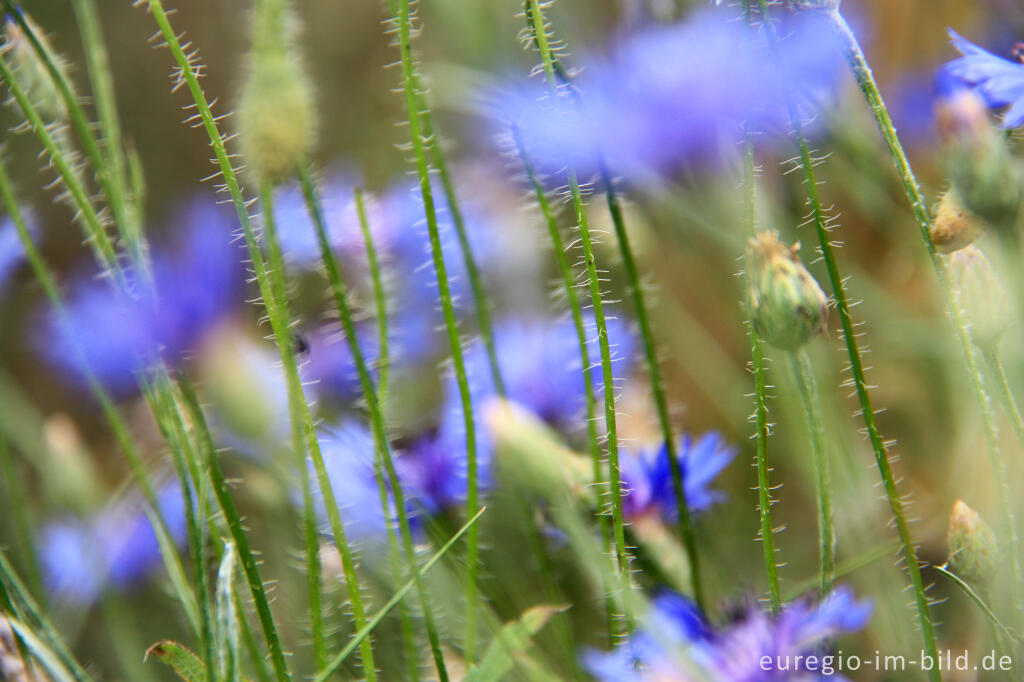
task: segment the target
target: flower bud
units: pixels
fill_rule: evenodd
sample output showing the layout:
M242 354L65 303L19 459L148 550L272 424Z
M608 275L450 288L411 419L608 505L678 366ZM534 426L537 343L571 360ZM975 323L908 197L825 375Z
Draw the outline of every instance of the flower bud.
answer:
M45 122L62 121L67 118L67 110L64 101L45 64L36 52L29 38L15 18L8 15L4 25L5 41L3 49L4 57L11 66L14 78ZM65 70L62 61L50 47L43 32L26 13L16 10L46 51L54 61L58 69Z
M950 178L957 195L965 208L996 229L1009 231L1014 229L1024 197L1024 174L1019 160L1014 156L1000 132L991 125L980 134L968 136L958 140L951 145L949 157Z
M954 252L947 257L947 266L951 283L959 305L970 323L972 340L981 348L994 348L1012 320L1012 314L1007 295L985 254L973 244Z
M746 253L746 267L749 290L749 312L755 331L770 344L784 350L796 350L824 328L827 312L827 304L825 294L797 256L799 244L789 246L779 241L777 232L771 231L757 234L749 240Z
M931 229L930 235L933 244L939 253L949 253L962 249L972 243L984 230L984 222L964 208L955 191L951 190L943 194L939 202Z
M997 561L998 549L996 538L991 528L983 521L978 513L961 500L957 500L953 508L950 518L947 540L950 552L948 562L952 569L966 579L984 581L989 579L995 574Z
M316 124L315 104L312 85L297 54L291 44L289 25L293 21L285 5L279 0L261 0L257 4L253 28L253 45L249 60L249 69L243 88L237 112L240 146L249 168L259 179L277 182L285 180L308 155L314 143Z

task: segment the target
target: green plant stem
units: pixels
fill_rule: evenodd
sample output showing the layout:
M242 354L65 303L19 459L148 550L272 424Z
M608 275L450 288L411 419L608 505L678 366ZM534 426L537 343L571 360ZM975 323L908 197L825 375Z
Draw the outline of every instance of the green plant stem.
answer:
M290 330L283 255L277 235L273 204L273 187L265 181L260 184L260 201L263 219L264 238L269 256L268 268L269 288L262 293L266 302L270 296L274 304L268 307L268 314L284 367L295 450L299 475L307 479L306 450L308 449L319 486L332 535L341 560L352 609L353 620L357 629L365 626L366 618L354 557L348 544L338 505L320 449L316 431L298 372ZM360 647L364 676L371 682L377 678L372 638L365 638ZM307 559L314 565L320 560L311 558L316 548L308 548ZM303 510L308 525L313 517L312 507ZM326 650L319 653L326 662ZM314 613L321 605L313 603Z
M388 440L384 418L366 360L359 343L338 262L331 249L327 236L327 227L308 169L302 166L299 173L305 200L316 230L322 259L326 268L334 299L355 364L368 409L378 457L386 471L391 494L393 498L408 570L413 580L424 611L425 626L438 675L443 682L449 679L438 632L434 621L429 598L417 560L409 518L409 511L402 486L396 469Z
M965 364L981 413L990 464L996 479L1004 528L1009 535L1013 578L1014 603L1019 610L1022 606L1019 596L1024 585L1024 573L1021 569L1021 545L1012 504L1013 497L1005 462L1000 451L995 418L976 357L967 321L953 291L945 263L935 249L930 236L932 221L925 201L866 58L854 34L840 13L836 10L828 13L830 23L885 140L929 255L964 355Z
M25 497L23 481L13 456L6 434L0 433L0 472L7 515L11 518L15 537L15 545L20 551L22 566L27 570L28 580L37 599L45 602L46 595L40 570L30 515L30 507ZM0 410L0 423L4 422L4 413Z
M626 591L632 590L629 574L629 556L626 546L623 516L613 372L603 301L591 234L580 187L575 170L570 166L566 171L571 199L584 253L589 289L593 307L601 358L606 427L608 442L608 464L611 505L612 527L617 569ZM546 79L555 101L559 98L557 73L558 69L544 29L544 20L538 0L526 0L527 15L541 58Z
M120 285L124 285L124 278L113 244L102 223L85 189L80 182L71 164L35 108L15 79L5 58L0 54L0 77L6 84L13 99L17 103L30 127L46 151L78 210L78 221L82 225L86 238L101 266L110 270Z
M291 680L285 661L284 654L255 556L251 548L248 537L219 461L214 443L210 437L203 411L191 382L182 372L179 376L179 384L185 404L201 438L200 444L204 470L211 483L214 495L223 514L240 560L270 655L275 676L278 682Z
M771 486L769 478L770 471L767 460L767 444L769 433L768 419L766 370L761 339L748 317L747 323L752 359L751 367L755 388L755 410L752 418L755 423L756 453L755 459L757 475L758 507L760 522L760 538L762 545L766 575L768 582L769 606L772 613L776 613L780 610L782 602L774 537L774 527L772 519L772 509ZM754 147L750 135L745 132L744 181L746 204L746 219L748 231L752 234L756 231L755 217L756 199Z
M698 550L690 511L686 497L682 466L679 460L678 446L673 432L664 385L658 358L658 352L648 314L648 307L640 280L638 269L625 224L622 208L609 172L602 160L601 175L610 215L613 223L640 333L653 397L669 463L673 492L679 513L678 529L690 566L691 587L696 604L702 612L706 611Z
M828 594L834 581L836 555L831 483L831 466L825 442L825 426L820 407L821 400L810 356L805 347L788 354L800 397L810 442L816 478L817 507L819 539L819 562L820 566L819 591L822 598Z
M549 200L528 156L519 128L513 125L511 131L516 150L544 219L562 279L562 283L576 333L582 369L585 404L585 414L592 475L600 497L605 496L608 477L602 461L596 418L596 399L594 395L593 376L582 307L576 288L576 279L568 260L566 247ZM609 556L612 552L612 536L609 518L603 514L598 517L602 547ZM615 606L613 598L605 599L609 638L614 641Z
M999 400L1019 442L1024 446L1024 421L1005 372L1005 368L997 348L984 348L982 353L999 394Z
M386 290L383 281L382 271L367 214L364 191L357 187L354 191L355 204L366 251L374 298L376 324L377 322L379 352L376 363L378 369L377 392L378 403L386 410L390 367L390 343L388 329L389 322ZM309 184L308 179L304 174L302 181L304 185Z
M462 409L466 434L467 460L467 489L466 516L471 519L479 509L478 490L478 469L472 399L470 393L462 347L450 291L444 255L442 248L421 123L411 45L410 0L399 0L397 22L406 110L419 182L429 234L432 256ZM478 591L477 582L478 560L478 529L473 525L467 534L465 601L466 605L464 656L468 663L473 663L475 658Z

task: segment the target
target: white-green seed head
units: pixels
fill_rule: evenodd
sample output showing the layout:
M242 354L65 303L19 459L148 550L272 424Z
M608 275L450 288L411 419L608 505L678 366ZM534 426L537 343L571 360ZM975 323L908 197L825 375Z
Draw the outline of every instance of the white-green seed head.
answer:
M998 546L995 534L978 513L961 500L956 501L950 517L947 540L949 549L949 565L958 574L965 579L982 582L990 580L996 572L998 555Z
M756 332L772 346L793 352L823 330L827 314L827 300L823 291L798 257L799 244L791 246L781 243L775 231L765 231L749 239L745 257L749 291L748 305L750 318Z
M947 268L955 296L970 325L971 338L980 347L994 349L1012 321L1012 312L1006 292L987 257L976 245L970 245L947 256Z

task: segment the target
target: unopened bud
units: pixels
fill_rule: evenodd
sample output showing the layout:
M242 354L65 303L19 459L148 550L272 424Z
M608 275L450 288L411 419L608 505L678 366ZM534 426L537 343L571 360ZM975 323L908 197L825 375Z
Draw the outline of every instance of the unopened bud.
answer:
M241 150L251 171L260 179L278 182L286 180L309 155L315 140L316 118L313 88L298 54L290 43L292 16L281 0L262 0L257 3L253 32L253 47L237 113Z
M62 121L67 118L67 111L64 100L46 65L37 53L25 31L13 16L8 16L4 25L5 43L3 49L4 56L10 65L16 82L26 95L45 122ZM59 70L65 70L63 63L50 46L43 32L26 13L20 10L14 10L20 12L20 18L26 23L33 34L56 65Z
M990 125L983 133L956 141L951 147L949 159L950 176L953 187L964 207L996 229L1009 231L1015 228L1024 195L1024 172L1019 161L1010 150L1000 131Z
M995 573L997 561L998 547L995 535L991 528L983 521L978 513L961 500L957 500L953 508L950 518L947 541L949 546L949 565L964 578L981 581L989 580Z
M951 283L959 305L970 323L972 340L981 348L994 348L1012 320L1012 314L1007 295L987 257L976 245L970 245L947 256L947 266Z
M939 202L931 229L930 235L933 244L939 253L950 253L966 247L977 239L984 230L984 225L982 221L963 206L955 191L951 190L943 194Z
M746 252L746 266L749 290L749 312L755 331L770 344L784 350L796 350L816 334L823 331L827 313L827 302L824 292L797 256L800 244L789 246L779 241L777 232L760 232L749 240Z

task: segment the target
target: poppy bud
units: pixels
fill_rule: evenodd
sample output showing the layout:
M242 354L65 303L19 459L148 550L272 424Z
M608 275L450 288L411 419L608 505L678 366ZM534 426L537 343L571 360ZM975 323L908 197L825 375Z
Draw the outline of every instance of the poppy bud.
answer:
M970 212L964 207L954 191L950 190L943 194L936 210L935 218L932 224L930 234L933 245L941 253L950 253L968 246L983 232L984 226L981 220Z
M995 534L989 526L983 521L978 513L961 500L957 500L951 513L947 540L950 552L948 563L960 575L968 579L983 581L990 579L995 574L998 549Z
M789 246L779 241L777 232L771 231L757 234L749 240L746 252L746 267L749 289L749 312L755 331L770 344L784 350L796 350L824 328L827 312L826 295L798 257L799 244Z

